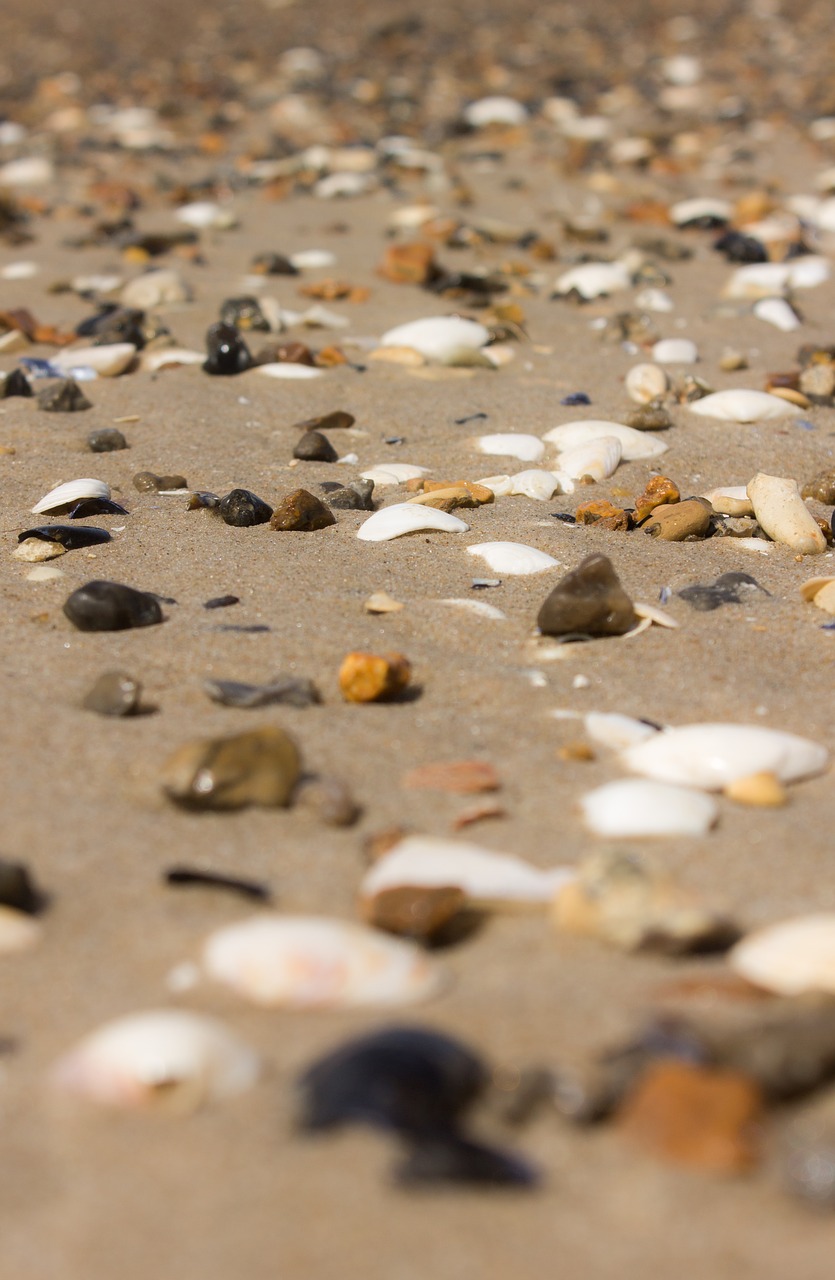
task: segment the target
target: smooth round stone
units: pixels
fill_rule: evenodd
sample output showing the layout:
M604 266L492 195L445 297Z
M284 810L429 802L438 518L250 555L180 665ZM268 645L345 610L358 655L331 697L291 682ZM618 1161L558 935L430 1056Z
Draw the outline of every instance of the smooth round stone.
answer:
M217 376L233 376L251 367L252 360L249 350L234 326L220 322L210 326L206 336L207 350L207 358L202 367L206 373Z
M90 450L97 453L123 450L129 448L128 443L123 433L115 428L102 428L91 432L87 438L87 443Z
M565 575L542 604L536 622L544 635L582 634L600 636L622 635L633 628L638 620L632 603L623 588L608 557L599 554L586 557L576 569Z
M270 523L271 528L278 531L316 531L335 524L336 520L331 511L317 498L307 490L297 489L281 500L273 513Z
M139 492L156 492L189 488L185 477L179 474L159 475L146 471L135 474L133 478L133 485Z
M220 738L195 741L185 744L169 758L164 767L162 785L167 795L179 805L195 809L230 810L255 805L270 807L286 807L290 802L301 768L300 753L293 739L280 728L265 727L259 730Z
M142 689L141 683L123 671L111 671L101 674L84 698L82 704L84 708L105 716L118 717L130 716L137 711Z
M310 429L300 438L293 451L293 457L304 461L335 462L339 456L336 450L324 434L317 430Z
M226 524L237 527L246 527L266 523L270 520L273 510L268 504L246 489L234 489L219 502L217 510Z
M64 605L64 613L77 629L84 631L113 631L143 627L163 622L163 616L160 604L155 596L118 583L102 580L94 580L79 588L70 595Z

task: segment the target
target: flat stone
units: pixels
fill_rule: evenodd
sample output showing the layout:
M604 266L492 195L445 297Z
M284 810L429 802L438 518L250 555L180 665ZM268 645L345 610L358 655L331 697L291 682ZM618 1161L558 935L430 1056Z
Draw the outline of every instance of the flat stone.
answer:
M301 708L320 703L321 698L315 684L309 679L292 676L280 676L266 684L258 685L228 680L206 679L203 687L212 700L223 705L249 709L271 705L288 705Z
M277 505L270 521L270 527L277 531L316 531L335 524L336 520L331 511L314 495L300 487L284 497Z
M216 509L225 523L235 527L247 527L269 522L274 510L265 502L250 491L238 488L233 490L220 500Z
M362 900L363 919L372 926L398 935L429 941L466 907L467 899L463 890L456 886L418 886L394 886Z
M63 607L64 613L77 629L84 631L113 631L143 627L163 622L163 616L159 601L154 595L117 583L104 580L94 580L75 590L68 598Z
M536 623L544 635L585 634L599 636L624 634L635 626L638 620L631 601L624 590L610 561L606 556L595 554L584 559L578 567L564 576L545 600L539 611Z
M232 810L254 805L269 807L286 807L290 802L300 771L300 753L293 739L280 728L265 727L258 730L225 737L189 742L177 750L168 760L163 768L162 787L169 798L184 807L193 809Z
M120 717L129 716L137 713L142 690L142 684L124 671L110 671L102 674L85 696L82 704L84 708L105 716Z
M642 526L644 532L657 539L667 541L683 541L690 539L706 537L710 529L713 508L707 500L699 498L689 498L682 502L656 507L649 518Z
M179 474L158 475L147 470L134 475L132 483L139 492L158 492L188 488L186 478Z

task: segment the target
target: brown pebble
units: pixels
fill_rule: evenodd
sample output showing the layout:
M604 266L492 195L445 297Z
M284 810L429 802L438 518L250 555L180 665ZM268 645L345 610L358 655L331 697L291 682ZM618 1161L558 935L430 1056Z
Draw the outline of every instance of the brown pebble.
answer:
M664 430L672 426L674 422L667 410L661 405L647 403L629 412L626 417L625 424L637 430L651 431Z
M280 728L266 727L258 730L220 738L194 741L185 744L170 756L163 768L162 787L171 799L187 808L221 810L239 809L249 805L284 807L289 805L300 771L300 754L294 740Z
M300 487L284 497L277 505L270 521L270 527L277 531L316 531L335 524L336 520L331 510L314 495Z
M299 781L293 801L312 810L322 822L329 826L344 827L353 825L360 816L360 808L346 784L340 779L332 775L306 775Z
M139 492L157 492L169 490L188 489L186 477L178 474L160 475L146 471L135 474L133 478L133 485Z
M684 541L688 539L705 537L709 531L713 509L709 502L700 498L688 498L682 502L657 507L642 526L643 531L652 537L665 541Z
M825 470L818 473L802 487L801 494L803 498L812 498L826 505L835 505L835 471Z
M651 1063L627 1098L616 1117L623 1133L653 1155L670 1162L717 1173L740 1173L752 1168L758 1160L756 1127L763 1111L763 1096L755 1081L738 1072L711 1069L671 1059Z
M773 772L764 771L731 781L724 789L724 794L730 799L740 804L753 807L780 807L786 804L788 799L787 793L779 779Z
M635 498L635 520L639 523L645 519L649 514L659 506L679 503L681 498L679 489L671 479L662 475L653 477L648 481L642 494Z
M295 429L301 432L316 430L324 432L337 429L346 429L352 427L356 420L354 415L342 410L336 410L323 415L308 419L298 423L294 424Z
M438 273L432 246L420 243L395 244L388 247L378 268L378 274L393 283L423 285L433 279Z
M829 400L835 393L835 365L828 363L816 363L803 370L800 375L799 386L800 391L814 401L821 400Z
M419 939L430 939L463 909L467 895L456 885L445 886L398 886L383 890L373 896L362 900L360 906L363 919L372 926L393 933Z
M425 491L407 500L412 503L430 507L434 509L450 512L458 508L474 508L481 505L468 491L466 487L464 485L444 488L429 492Z
M463 795L499 790L501 784L495 768L486 761L466 760L465 761L433 762L410 770L401 777L400 786L409 789L427 789Z
M625 509L617 507L607 500L601 499L581 504L575 511L576 524L589 525L593 524L600 527L619 532L627 532L633 527L631 517Z
M344 698L351 703L365 703L385 700L398 694L408 685L411 675L411 664L404 654L392 653L382 655L360 652L352 652L345 657L339 670L339 685Z
M544 635L585 634L599 636L622 635L633 628L638 620L631 601L624 590L611 562L606 556L596 554L587 557L560 580L542 604L537 617L537 624Z

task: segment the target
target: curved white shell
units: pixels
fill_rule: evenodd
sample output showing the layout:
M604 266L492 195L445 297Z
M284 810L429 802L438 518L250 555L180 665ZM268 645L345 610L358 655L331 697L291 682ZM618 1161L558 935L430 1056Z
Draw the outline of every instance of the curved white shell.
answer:
M784 332L790 332L797 329L802 325L800 319L788 301L782 298L765 298L756 302L753 308L753 314L758 318L770 324Z
M398 326L386 332L381 339L381 346L403 346L415 349L428 359L444 364L462 363L472 359L489 340L489 331L479 323L455 316L441 316L424 318Z
M811 992L835 993L835 912L824 912L790 919L755 931L744 938L731 950L728 957L731 967L749 981L770 991L790 996Z
M659 730L644 721L619 713L590 712L585 715L584 722L586 732L592 740L615 750L621 750L652 738Z
M559 480L553 472L540 469L528 469L511 476L510 494L514 496L526 496L539 501L548 501L560 488Z
M639 404L646 403L664 394L668 390L669 381L666 372L657 365L650 363L643 363L634 366L628 372L625 379L625 387L630 399Z
M783 399L765 392L748 389L729 389L708 395L685 406L692 413L703 416L742 423L751 423L797 413L797 407Z
M285 917L275 914L263 914L216 931L207 940L202 951L202 966L207 976L231 988L254 1003L275 1007L318 1008L400 1004L426 999L437 991L441 981L441 972L419 947L358 924L319 917Z
M6 905L0 905L0 955L13 954L26 950L39 941L42 935L42 926L32 915Z
M101 376L116 376L124 371L133 361L138 350L133 343L117 343L99 346L88 346L80 348L63 349L53 356L51 362L58 368L70 374L75 368L92 368Z
M358 530L357 536L360 540L371 541L379 541L390 540L406 534L427 530L438 530L448 532L466 532L470 528L464 521L451 514L438 509L422 505L416 505L408 502L396 504L378 511L371 515Z
M458 886L473 903L482 906L548 902L574 875L572 868L562 867L541 870L513 856L495 853L474 844L428 836L408 836L372 866L362 881L361 894L367 898L385 889L403 886L439 887Z
M543 440L553 444L560 450L565 451L576 446L601 437L616 437L621 444L623 462L655 457L665 453L669 446L651 433L606 420L584 420L570 422L551 429L543 436Z
M675 224L680 226L699 219L709 217L724 221L729 220L732 214L732 207L730 203L719 198L703 197L693 197L675 203L669 210L670 217Z
M630 288L632 281L628 269L621 263L586 263L572 268L557 278L554 285L554 292L559 295L565 295L575 291L588 300Z
M677 835L701 835L707 832L717 819L718 807L710 796L692 789L644 779L627 779L606 784L583 796L580 803L586 825L597 835L613 838L620 838Z
M87 498L96 498L109 499L111 495L110 486L105 482L89 478L82 478L61 484L44 496L31 510L33 514L39 514L58 511Z
M801 592L805 600L812 602L821 609L830 614L835 614L835 577L819 577L811 580L801 586Z
M361 473L361 478L373 481L376 487L397 485L412 479L417 479L428 472L428 468L413 464L399 463L379 463Z
M822 772L828 765L828 753L824 747L798 736L765 727L718 723L707 723L663 729L644 742L627 749L622 755L624 766L633 772L662 781L709 790L720 790L735 780L762 772L772 772L783 782L790 782Z
M733 516L753 515L754 511L753 506L748 496L746 486L729 486L714 489L703 495L710 502L716 512Z
M206 360L206 353L184 348L173 347L141 352L139 359L139 366L142 371L154 372L164 368L185 365L203 364Z
M635 297L635 306L642 310L663 313L671 313L674 309L674 301L667 292L657 287L649 287L640 291Z
M467 552L484 560L493 571L506 575L528 575L542 572L559 566L560 562L548 554L528 545L512 542L494 541L467 546Z
M622 458L622 445L616 435L598 437L582 444L578 444L560 454L558 459L559 471L575 481L585 476L589 476L597 482L612 476Z
M279 379L310 379L323 376L325 370L315 367L286 361L284 362L273 362L261 365L255 367L254 372L264 376Z
M197 201L180 206L175 213L176 220L195 229L229 229L237 225L237 219L231 210L211 201Z
M513 482L511 477L507 475L497 475L479 479L476 483L490 489L497 497L511 495L513 487Z
M525 106L515 99L505 96L494 95L479 99L469 104L465 109L463 115L465 122L475 129L493 125L519 126L525 122L528 114Z
M305 270L330 268L336 264L337 258L333 251L314 248L299 251L290 255L290 262L299 271Z
M654 360L660 363L688 364L697 362L699 358L698 350L695 343L688 339L682 338L678 339L664 339L654 344L651 354Z
M500 433L479 437L474 442L480 453L492 456L504 456L516 458L522 461L537 462L544 456L545 447L541 439L533 435L506 433Z
M211 1101L241 1093L251 1087L260 1072L257 1054L221 1023L208 1017L173 1009L162 1009L122 1017L107 1023L83 1039L54 1066L51 1079L58 1088L105 1106L127 1108L167 1104L180 1111L189 1111Z
M825 535L814 519L800 494L797 484L793 479L758 473L748 484L747 491L758 522L767 535L776 542L783 543L801 554L822 554L827 548Z

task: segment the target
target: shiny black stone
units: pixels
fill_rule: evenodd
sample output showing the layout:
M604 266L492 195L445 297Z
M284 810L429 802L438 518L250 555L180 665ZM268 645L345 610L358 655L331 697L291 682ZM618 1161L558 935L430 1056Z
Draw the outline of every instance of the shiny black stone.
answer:
M0 398L22 397L29 398L34 394L31 386L24 372L20 369L13 369L0 385Z
M242 372L251 366L252 360L249 350L234 326L221 322L211 325L206 335L207 351L207 358L202 367L206 373L217 376L231 376Z
M267 523L273 514L273 510L268 504L246 489L234 489L219 501L217 510L224 522L231 526L244 527Z
M66 616L80 631L112 631L143 627L160 623L164 620L158 599L152 594L140 591L125 585L104 580L94 580L77 589L68 598L63 607Z
M88 436L87 443L90 450L97 453L123 450L128 448L128 443L123 433L116 428L103 428L92 431Z

